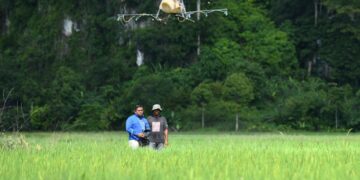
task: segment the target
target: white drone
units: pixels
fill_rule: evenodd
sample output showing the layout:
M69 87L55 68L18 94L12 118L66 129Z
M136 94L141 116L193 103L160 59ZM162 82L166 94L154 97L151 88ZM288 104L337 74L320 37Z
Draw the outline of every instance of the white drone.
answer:
M156 14L148 14L144 13L140 14L118 14L117 17L117 21L121 21L126 23L132 20L138 21L141 17L149 17L157 21L162 21L166 20L166 16L165 18L161 18L160 15L160 11L161 11L167 14L175 14L179 21L184 21L186 20L194 22L190 17L194 14L202 14L206 16L207 17L209 13L217 12L221 12L225 14L226 15L228 15L228 10L226 9L217 9L205 10L191 11L187 12L183 0L162 0L160 4L159 9Z

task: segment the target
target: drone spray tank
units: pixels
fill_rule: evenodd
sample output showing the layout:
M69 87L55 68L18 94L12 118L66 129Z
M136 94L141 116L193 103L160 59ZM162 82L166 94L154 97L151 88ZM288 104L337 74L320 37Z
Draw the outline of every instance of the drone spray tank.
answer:
M181 13L181 5L180 1L174 0L176 1L172 0L162 0L162 2L160 4L159 9L166 13L172 14L176 14Z

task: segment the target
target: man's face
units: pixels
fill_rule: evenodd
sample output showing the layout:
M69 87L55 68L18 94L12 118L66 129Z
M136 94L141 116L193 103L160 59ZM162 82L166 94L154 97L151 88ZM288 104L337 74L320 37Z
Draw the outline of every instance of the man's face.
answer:
M161 111L157 109L153 111L153 115L155 116L159 116L160 112Z
M139 107L135 110L135 114L139 116L144 116L142 115L144 114L143 107Z

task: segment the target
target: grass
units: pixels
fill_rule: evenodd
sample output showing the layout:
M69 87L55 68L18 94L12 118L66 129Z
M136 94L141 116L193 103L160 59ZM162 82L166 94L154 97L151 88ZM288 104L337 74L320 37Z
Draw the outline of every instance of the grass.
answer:
M289 135L269 134L191 134L170 134L170 146L164 150L158 152L146 148L133 150L127 147L127 134L118 132L107 132L105 133L25 133L22 138L8 134L0 138L2 146L0 150L0 179L50 179L54 180L59 179L360 179L360 135L326 134L308 134L304 135L298 134ZM12 146L5 146L10 140L18 143L12 142Z

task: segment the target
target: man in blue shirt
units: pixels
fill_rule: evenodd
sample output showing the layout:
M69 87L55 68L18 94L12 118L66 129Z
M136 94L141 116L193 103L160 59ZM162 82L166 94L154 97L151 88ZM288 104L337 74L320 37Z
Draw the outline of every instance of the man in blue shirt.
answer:
M142 106L138 104L135 108L135 114L127 118L126 123L126 131L128 132L129 136L129 145L132 149L136 149L140 146L145 146L148 144L144 143L147 139L147 135L150 130L150 128L149 124L147 120L144 116L144 111Z

